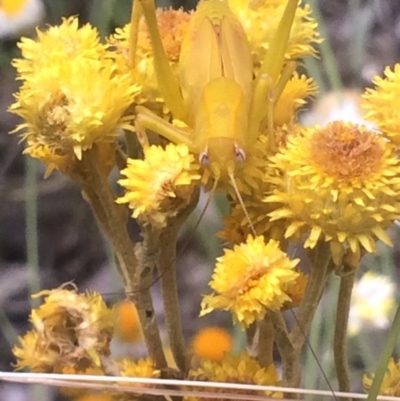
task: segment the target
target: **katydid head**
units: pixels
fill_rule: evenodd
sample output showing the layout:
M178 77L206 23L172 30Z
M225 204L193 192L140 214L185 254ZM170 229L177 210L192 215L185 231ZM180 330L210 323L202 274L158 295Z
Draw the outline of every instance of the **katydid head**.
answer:
M208 139L208 145L205 151L201 152L199 156L200 164L209 168L210 168L215 180L212 192L214 192L221 176L228 176L231 182L238 200L243 209L245 215L251 229L253 235L256 236L256 233L245 205L242 197L237 186L234 174L237 163L245 163L246 157L245 151L231 138L225 137L213 137Z
M199 156L199 161L202 166L210 168L215 178L233 175L236 169L236 165L245 162L246 158L246 154L243 148L240 147L232 138L226 137L213 137L208 139L207 147Z

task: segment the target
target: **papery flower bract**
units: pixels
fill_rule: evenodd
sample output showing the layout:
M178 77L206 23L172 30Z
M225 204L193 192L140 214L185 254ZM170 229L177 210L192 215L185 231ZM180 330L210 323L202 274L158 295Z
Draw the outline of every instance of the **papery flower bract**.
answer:
M282 307L283 310L290 309L294 308L299 306L303 298L308 281L308 276L301 272L299 272L299 276L295 280L290 282L286 285L284 290L291 300L284 303Z
M285 8L287 4L287 0L279 0L267 1L263 0L250 2L247 0L228 0L230 7L237 16L242 24L251 47L255 64L260 65L276 32ZM298 7L291 32L288 47L285 54L287 60L292 60L301 58L307 55L315 55L316 51L313 47L315 43L321 43L317 29L318 24L311 16L311 9L308 4L303 7Z
M304 75L299 76L296 72L293 77L288 81L274 108L273 116L274 120L274 126L279 127L292 122L296 117L298 111L307 103L306 99L316 94L318 90L317 85L312 78L309 78Z
M245 244L235 245L233 250L226 250L223 256L217 259L217 263L210 284L215 293L204 297L201 305L202 309L200 315L202 316L216 309L228 310L233 314L233 318L243 327L247 327L255 321L262 319L268 310L279 310L285 302L291 300L284 290L286 285L297 278L299 274L294 269L299 260L290 260L286 254L280 250L278 241L271 240L266 244L262 236L255 238L249 236Z
M17 102L10 107L10 111L22 117L25 122L19 125L14 132L24 130L23 138L26 142L25 153L34 154L36 149L46 147L51 153L62 156L73 153L80 160L83 152L89 149L97 142L112 142L114 138L120 135L120 129L126 126L127 122L124 118L125 111L132 102L134 94L138 91L138 87L130 86L128 76L116 76L111 60L96 60L80 58L59 64L56 60L46 68L23 84L16 96Z
M364 127L359 127L350 123L334 122L323 129L319 127L302 129L298 134L289 137L287 147L282 147L278 153L271 158L271 170L273 174L266 175L266 180L272 185L271 194L266 197L265 201L274 203L278 207L268 215L278 226L285 227L285 237L295 239L307 233L305 247L314 248L319 240L329 242L334 262L339 265L343 256L348 252L359 259L363 248L366 252L374 252L377 238L390 246L392 242L384 230L400 216L400 163L397 158L393 147L382 137Z
M198 332L192 339L192 346L194 354L197 358L203 358L208 359L212 361L221 361L225 354L231 352L233 347L233 340L231 335L225 329L218 327L205 327Z
M0 3L0 38L17 37L27 30L32 28L40 22L44 16L45 12L44 6L41 0L2 0Z
M28 332L23 336L18 336L19 345L15 345L13 348L13 353L17 359L17 363L15 366L17 370L21 370L27 368L34 372L44 373L53 371L54 363L58 360L59 356L57 352L51 349L47 349L46 345L39 336L38 332L32 330Z
M156 378L159 378L161 374L160 370L156 369L155 364L150 358L145 359L141 359L137 361L135 361L125 358L117 362L121 372L121 376L128 377ZM136 385L134 384L127 384L130 385Z
M61 372L65 366L74 366L78 371L91 366L95 367L100 366L100 355L109 355L110 351L109 347L112 336L114 323L112 310L107 307L100 295L95 293L83 295L71 290L61 288L53 290L42 291L34 296L36 297L45 296L44 304L32 310L30 318L34 328L24 336L20 338L21 346L15 346L13 350L18 359L16 366L17 369L29 368L37 372Z
M194 157L190 154L187 146L182 144L178 145L168 144L165 149L159 146L149 146L144 149L145 159L141 160L128 159L128 166L120 172L127 177L119 180L119 184L125 188L125 195L117 199L117 203L128 203L133 212L132 217L138 218L144 223L148 223L157 228L165 228L169 218L176 216L179 211L188 205L193 192L194 184L200 179L199 166L194 163Z
M363 96L363 101L361 105L367 112L365 116L366 119L375 123L382 134L395 144L396 146L400 146L400 107L398 101L400 94L400 64L395 64L393 72L389 66L384 70L385 78L377 76L372 80L375 85L375 89L368 88Z
M353 289L349 314L348 333L349 336L355 336L362 330L364 331L369 328L383 329L389 327L390 323L390 315L395 305L395 283L391 282L389 278L370 271L364 274L355 284Z
M400 397L400 383L399 379L400 375L400 361L395 362L393 358L390 358L388 366L387 371L383 379L380 389L379 394L384 395L396 397ZM375 374L371 373L370 375L363 375L363 384L366 391L370 389Z
M224 382L240 384L249 384L269 386L281 386L275 366L271 365L266 368L261 367L258 362L254 359L246 352L243 352L239 355L235 355L226 354L222 360L217 362L204 359L201 363L200 368L189 371L189 378L193 380L209 381L214 382ZM217 392L231 392L235 394L248 395L270 396L278 398L282 398L282 393L278 392L270 392L260 391L259 395L253 391L241 390L237 389L231 390L216 388L211 390ZM184 397L184 401L208 401L208 397ZM209 388L204 391L211 391Z
M156 369L155 364L150 358L142 359L135 361L128 358L125 358L117 362L118 367L122 377L145 378L160 378L161 374L160 370ZM126 387L138 387L136 386L142 387L144 384L128 383L121 382L120 385ZM145 384L145 386L150 388L156 386L151 384ZM136 396L140 396L137 393ZM117 394L120 395L120 393Z
M121 376L125 377L142 378L160 378L161 374L160 370L156 369L155 364L150 358L142 359L135 361L125 358L117 362L117 364L120 370ZM136 386L142 386L142 384L128 383L120 382L121 386L135 387ZM154 385L150 384L146 384L145 387L154 387Z
M63 18L61 25L49 26L46 31L37 30L37 39L22 37L17 45L21 49L22 59L13 59L12 64L16 69L18 74L17 79L24 80L29 80L37 74L41 74L42 68L48 68L50 63L54 62L61 64L76 59L89 59L98 60L106 54L106 47L101 43L97 29L93 27L89 24L79 27L79 21L77 17Z
M58 27L53 27L45 32L38 32L39 38L38 43L27 38L21 42L20 46L25 59L15 60L14 64L23 83L16 97L16 102L10 106L10 111L20 116L25 121L12 132L24 131L22 136L26 143L25 152L39 158L43 154L47 155L42 161L49 159L49 154L54 155L53 165L57 162L57 158L66 156L70 158L74 155L79 161L82 157L82 152L91 149L95 143L111 143L121 132L121 128L129 128L128 123L132 117L124 117L125 112L140 89L137 85L132 84L129 76L116 74L114 62L104 57L106 50L99 42L97 31L87 25L79 29L77 19L71 18Z

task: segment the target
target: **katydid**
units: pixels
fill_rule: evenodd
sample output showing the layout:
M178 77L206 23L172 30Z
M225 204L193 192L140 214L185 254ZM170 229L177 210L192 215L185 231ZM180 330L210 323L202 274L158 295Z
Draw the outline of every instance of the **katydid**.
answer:
M294 68L294 63L289 63L284 67L285 51L298 2L297 0L289 0L275 37L270 46L264 61L255 77L249 44L241 24L229 7L227 0L201 0L192 18L188 33L183 42L179 64L179 85L170 67L161 39L157 24L154 0L135 0L140 2L147 24L153 51L154 66L159 89L174 118L182 121L190 128L187 130L178 128L141 106L137 107L136 126L139 138L144 138L146 128L153 131L173 142L186 144L193 153L198 154L200 163L205 167L209 168L214 179L213 191L221 178L229 177L239 201L254 233L254 229L237 187L234 176L236 165L246 161L246 151L257 139L261 122L267 118L271 145L273 148L273 106L279 95L277 88L283 88L284 84L279 79L288 80Z

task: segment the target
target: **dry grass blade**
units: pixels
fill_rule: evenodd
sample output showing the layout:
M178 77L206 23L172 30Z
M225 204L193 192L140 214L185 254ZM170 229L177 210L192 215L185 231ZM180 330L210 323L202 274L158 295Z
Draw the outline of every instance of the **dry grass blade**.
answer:
M101 376L60 374L28 373L0 372L0 380L30 384L40 384L59 387L66 387L83 388L97 390L125 392L154 395L205 397L212 399L227 399L257 401L271 401L277 399L265 396L260 396L259 393L265 391L279 391L287 393L294 393L300 395L314 395L322 397L333 397L337 398L350 397L354 399L367 399L367 394L337 392L333 393L329 391L295 388L289 388L270 386L245 385L233 383L220 383L196 381L143 378ZM400 401L400 397L384 396L379 396L376 400L385 401ZM232 393L232 390L237 390L246 391L253 394L242 394ZM207 387L210 391L204 391ZM281 401L289 401L282 398ZM180 389L185 386L187 389ZM213 391L218 388L218 392Z

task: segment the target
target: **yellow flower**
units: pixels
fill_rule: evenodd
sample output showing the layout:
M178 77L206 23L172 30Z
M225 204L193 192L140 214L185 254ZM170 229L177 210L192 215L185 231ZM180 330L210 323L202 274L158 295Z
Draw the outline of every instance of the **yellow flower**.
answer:
M14 352L18 359L17 369L28 367L32 370L43 372L61 372L65 366L74 366L78 371L91 366L100 366L100 354L108 355L110 351L109 347L113 330L113 317L112 312L104 302L100 295L95 293L84 295L79 294L75 291L61 288L55 290L43 291L35 295L35 297L45 296L44 304L33 310L30 317L34 330L28 333L20 339L21 347L15 347Z
M54 62L57 58L65 62L76 58L97 60L106 54L106 48L100 42L98 31L88 23L79 28L79 20L75 17L71 17L62 19L62 24L55 26L51 26L45 31L41 31L37 28L37 39L33 39L22 37L17 46L21 49L22 59L13 60L12 65L16 68L18 75L18 79L28 80L36 75L41 73L42 68L46 68L50 62Z
M370 271L368 271L355 283L352 294L348 328L348 336L356 336L362 330L364 331L370 328L384 329L390 326L390 315L395 305L395 284L389 278Z
M190 371L189 374L190 379L197 380L201 380L217 382L224 382L240 384L249 384L269 386L280 386L280 383L275 366L271 365L266 368L262 368L255 359L251 358L246 351L241 354L236 356L226 354L222 361L216 362L208 360L203 360L199 369ZM227 392L236 394L249 395L270 396L278 398L282 398L282 393L278 392L261 392L257 393L246 390L233 390L221 389L215 388L214 392ZM208 398L184 397L184 401L208 401ZM203 389L206 391L211 389Z
M128 167L120 172L127 177L118 181L120 185L124 187L126 191L124 196L117 199L117 203L128 203L133 212L132 217L140 219L143 223L147 223L157 228L165 228L169 218L176 216L178 212L188 205L194 188L193 184L200 179L198 167L194 162L194 157L189 152L188 147L182 144L178 145L168 144L165 149L159 146L151 146L144 149L145 160L138 160L128 159Z
M17 359L15 367L18 371L29 367L30 371L42 373L53 372L54 364L59 357L58 353L50 348L47 349L46 345L43 340L35 330L28 331L24 336L18 336L19 346L15 345L13 348L13 353Z
M218 258L210 286L216 293L203 297L201 316L211 312L215 309L222 309L231 311L235 320L243 327L247 327L255 321L262 319L268 310L279 310L285 302L291 300L284 290L286 285L297 278L299 274L294 269L299 260L290 260L285 253L280 250L278 241L270 240L266 245L262 236L253 239L250 235L245 244L235 245L233 250L225 250L225 254Z
M225 329L218 327L207 327L200 330L194 337L192 341L192 345L194 354L197 358L204 358L208 359L212 361L220 361L226 353L231 353L233 346L233 341L232 337Z
M154 362L150 358L145 359L141 359L136 362L127 358L125 358L118 362L118 365L121 371L121 376L128 377L154 378L160 378L161 372L155 368Z
M41 0L0 0L0 38L9 37L18 37L23 32L35 26L40 22L44 15L44 6Z
M293 77L288 82L285 87L274 108L274 126L279 127L292 122L296 117L298 110L304 106L307 102L306 99L316 94L318 90L317 85L312 78L309 78L304 75L299 76L296 72Z
M164 106L163 100L159 91L154 69L153 53L148 32L147 25L143 17L139 25L137 48L135 63L135 69L130 64L129 56L130 36L130 24L125 25L123 28L117 28L114 34L108 38L109 47L110 51L109 55L115 60L118 70L122 74L130 74L133 83L139 83L142 87L142 91L135 100L138 103L144 104L150 109L160 115L168 112ZM179 59L182 41L187 31L192 14L181 10L175 10L171 9L156 9L158 26L165 51L170 63L170 65L178 78Z
M385 70L385 79L378 76L372 80L375 85L375 89L367 89L363 96L364 100L360 106L367 110L366 119L374 122L384 135L393 142L396 146L400 146L400 107L398 104L398 99L400 95L400 64L396 64L393 71L388 66Z
M379 394L384 395L398 397L400 396L400 383L399 379L400 375L400 362L395 363L394 359L391 358L388 365L387 371L382 382L380 389ZM363 382L365 390L368 391L372 384L373 379L375 374L371 373L373 374L363 376Z
M96 143L112 143L115 137L120 136L120 130L128 126L129 117L124 117L125 110L131 105L139 87L131 84L129 75L119 75L115 73L115 66L112 60L103 57L106 50L98 43L97 33L88 25L78 30L76 19L64 20L62 25L39 35L39 43L28 40L22 41L20 45L26 60L18 60L14 63L19 73L19 78L24 81L16 97L16 102L10 107L10 111L20 116L25 121L12 132L24 131L22 137L26 142L26 153L37 157L41 154L70 157L74 154L79 161L83 152L91 148ZM37 56L44 54L43 59Z
M255 64L260 65L276 32L284 10L287 4L287 0L257 0L249 2L248 0L229 0L230 7L237 16L242 24L251 47ZM307 55L316 55L313 45L321 42L317 28L317 23L311 16L311 10L308 4L303 7L298 7L290 36L289 44L286 53L286 60L293 60L301 58Z
M335 263L339 265L344 254L353 255L356 260L360 258L362 249L368 252L374 252L376 239L382 240L385 244L392 245L390 239L384 230L399 217L400 164L391 145L382 137L364 127L342 122L333 122L323 129L319 127L303 129L300 133L289 137L287 146L271 158L271 167L275 174L267 175L266 180L272 184L271 194L264 201L274 203L278 207L268 215L278 226L285 227L285 237L295 239L304 234L308 235L304 246L313 249L320 240L330 243L332 255Z
M120 301L115 310L117 317L115 331L117 335L122 341L132 343L136 343L142 341L143 335L141 327L138 313L136 307L134 303L128 300Z

